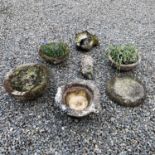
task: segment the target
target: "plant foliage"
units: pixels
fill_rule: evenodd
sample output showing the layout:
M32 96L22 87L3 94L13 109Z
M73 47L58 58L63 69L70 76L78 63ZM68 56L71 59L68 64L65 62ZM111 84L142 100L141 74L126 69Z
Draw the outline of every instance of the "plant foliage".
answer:
M69 49L67 44L60 42L61 43L56 43L52 42L54 43L49 43L41 46L40 50L45 54L50 57L55 57L53 58L60 57L67 55L69 53Z
M134 45L130 44L125 44L127 45L110 45L107 52L108 52L108 56L109 54L113 60L114 61L120 66L122 64L131 64L137 62L138 58L138 51L136 47Z

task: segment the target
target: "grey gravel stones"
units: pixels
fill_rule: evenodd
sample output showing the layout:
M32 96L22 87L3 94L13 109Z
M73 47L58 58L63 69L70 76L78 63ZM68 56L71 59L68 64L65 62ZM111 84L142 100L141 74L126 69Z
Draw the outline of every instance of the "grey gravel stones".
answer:
M30 100L35 98L39 96L44 92L47 87L48 79L48 72L45 66L37 64L26 64L18 66L17 67L6 74L4 81L4 86L7 92L14 97L19 100Z
M125 106L129 106L133 107L138 105L142 103L145 98L145 93L146 95L145 89L141 82L133 78L129 77L125 76L127 77L116 77L112 79L112 80L108 82L107 87L107 92L110 98L120 104Z
M76 117L82 117L87 115L91 113L98 113L100 110L100 94L98 89L92 81L78 79L78 80L62 86L57 89L57 92L55 97L55 101L58 107L60 107L60 109L68 114L68 115Z
M83 57L82 55L81 64L81 72L83 76L87 79L92 80L93 78L93 58L92 57L88 55L84 55Z
M84 32L77 33L75 39L77 48L82 50L86 50L87 51L98 45L99 45L99 40L97 36L95 35L93 35L87 31L82 31Z

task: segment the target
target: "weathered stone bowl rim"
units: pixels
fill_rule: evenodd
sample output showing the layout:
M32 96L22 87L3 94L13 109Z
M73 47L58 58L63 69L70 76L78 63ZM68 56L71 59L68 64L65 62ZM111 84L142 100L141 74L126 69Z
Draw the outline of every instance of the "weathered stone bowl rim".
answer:
M55 98L56 103L59 108L66 113L67 113L67 115L75 117L83 117L91 113L97 113L99 112L101 107L100 106L100 94L98 89L92 81L88 80L78 80L80 79L76 80L60 87L59 87L56 95ZM77 111L69 108L64 102L64 96L65 90L69 88L69 87L73 87L75 86L79 86L85 88L83 89L87 89L92 92L92 99L88 106L83 110L81 111Z
M37 93L37 90L35 86L35 89L32 89L28 91L21 91L15 90L12 86L10 82L10 79L12 75L17 69L21 69L25 67L30 67L34 66L39 67L43 70L45 78L45 81L42 82L40 86L39 84L37 87L41 86L42 88L46 87L45 88L47 87L48 79L48 70L46 66L42 64L32 63L25 63L27 64L18 65L14 68L12 69L8 72L6 74L4 78L4 86L7 92L11 95L20 100L25 100L24 97L28 95L30 95L33 90Z
M134 107L133 108L140 105L141 104L142 104L146 97L147 91L146 93L146 88L144 84L141 80L134 76L130 76L124 75L126 76L122 75L118 75L120 76L116 76L112 78L112 79L108 81L106 88L106 92L110 99L115 102L122 106L130 107ZM120 100L115 98L114 95L110 95L112 94L108 91L108 87L115 82L116 78L128 78L132 79L136 81L143 86L144 90L144 97L138 100L139 101L134 104L132 104L124 105L123 102L122 104Z

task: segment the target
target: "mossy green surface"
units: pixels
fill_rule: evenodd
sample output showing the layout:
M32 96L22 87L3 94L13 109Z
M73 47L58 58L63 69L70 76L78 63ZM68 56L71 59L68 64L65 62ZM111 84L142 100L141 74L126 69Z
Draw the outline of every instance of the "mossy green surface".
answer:
M131 64L137 62L138 58L138 51L136 47L134 45L130 44L125 44L127 45L110 45L107 51L108 53L106 54L109 54L114 61L119 65L124 64Z
M68 54L69 54L69 48L67 44L65 43L59 42L61 43L56 43L52 42L54 43L50 43L43 45L41 45L40 49L42 53L50 57L57 58L62 57Z
M29 91L39 85L42 81L42 80L44 77L42 70L41 70L37 67L35 66L31 66L33 67L27 67L21 70L17 70L13 73L11 81L12 86L15 90L20 91Z

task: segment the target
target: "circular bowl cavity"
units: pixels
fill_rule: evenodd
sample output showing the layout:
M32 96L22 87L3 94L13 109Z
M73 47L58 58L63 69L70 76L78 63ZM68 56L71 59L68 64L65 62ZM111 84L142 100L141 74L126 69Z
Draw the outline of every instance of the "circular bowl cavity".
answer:
M144 100L146 95L145 89L142 83L138 80L134 78L126 76L127 77L116 77L109 81L107 85L107 93L111 100L115 101L116 102L121 105L131 107L137 106L143 103Z
M87 115L91 113L98 113L100 110L100 95L99 91L95 85L92 81L81 80L77 80L75 81L70 83L66 85L62 86L58 88L57 93L55 97L56 104L60 107L61 110L66 112L68 115L76 117L82 117Z
M4 81L4 86L6 90L9 94L13 96L17 99L22 100L30 100L35 98L41 95L45 90L47 86L48 80L48 72L45 66L37 64L26 64L18 66L17 67L6 74Z

